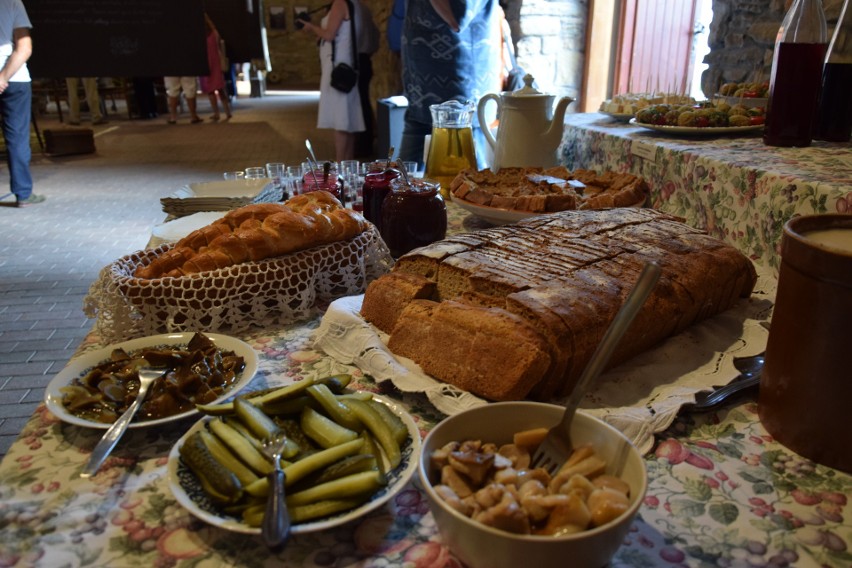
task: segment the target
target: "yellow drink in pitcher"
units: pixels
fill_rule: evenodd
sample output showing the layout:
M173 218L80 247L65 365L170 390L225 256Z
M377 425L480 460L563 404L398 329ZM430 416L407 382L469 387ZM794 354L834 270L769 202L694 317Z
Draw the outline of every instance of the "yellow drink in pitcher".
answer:
M446 199L450 199L450 184L460 171L467 168L472 168L476 171L476 162L472 131L469 126L460 128L435 126L432 131L431 141L426 161L425 178L439 182L442 196Z

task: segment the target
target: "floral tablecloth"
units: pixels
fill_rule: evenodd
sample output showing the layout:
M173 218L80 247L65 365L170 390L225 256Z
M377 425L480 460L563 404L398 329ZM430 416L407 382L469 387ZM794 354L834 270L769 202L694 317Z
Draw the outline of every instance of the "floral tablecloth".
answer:
M104 566L199 567L241 566L373 567L440 568L461 566L441 542L423 492L414 481L384 507L366 517L327 532L295 536L281 554L271 554L258 538L230 533L194 519L170 494L166 477L167 456L172 443L192 425L192 419L167 428L130 430L95 478L82 479L78 476L101 432L61 423L42 406L32 417L0 466L0 566ZM650 484L640 515L611 565L616 567L739 566L852 566L852 476L809 462L775 443L760 425L753 400L712 413L681 416L661 437L647 460ZM249 390L340 372L353 372L358 387L397 398L411 411L423 435L442 417L423 397L390 392L352 367L344 366L311 349L310 336L319 318L275 331L258 331L241 337L260 353L260 369Z
M765 146L759 131L741 136L695 137L662 133L614 120L600 112L568 115L560 151L562 162L571 169L586 168L601 171L629 172L644 177L651 187L651 206L685 218L687 223L731 243L758 262L777 269L779 262L778 250L784 223L792 216L817 213L852 213L852 144L814 141L809 148L781 148Z

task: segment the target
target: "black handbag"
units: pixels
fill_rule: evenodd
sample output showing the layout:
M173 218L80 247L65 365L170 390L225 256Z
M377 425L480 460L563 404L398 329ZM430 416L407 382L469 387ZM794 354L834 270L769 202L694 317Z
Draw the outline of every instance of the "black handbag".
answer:
M346 1L349 8L351 32L352 60L355 66L354 68L350 65L346 63L339 63L335 64L332 70L330 83L333 88L344 93L348 93L358 84L358 59L356 49L356 33L354 20L356 16L352 3L348 0ZM332 40L332 62L334 65L336 40Z

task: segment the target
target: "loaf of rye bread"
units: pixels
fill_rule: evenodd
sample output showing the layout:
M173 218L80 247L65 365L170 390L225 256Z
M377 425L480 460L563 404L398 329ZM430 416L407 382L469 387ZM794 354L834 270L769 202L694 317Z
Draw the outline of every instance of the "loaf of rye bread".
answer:
M194 231L176 243L176 245L146 265L138 267L134 275L139 278L179 277L232 266L244 262L262 260L352 238L366 230L367 222L359 213L344 208L334 196L324 191L315 191L295 196L284 203L261 203L249 205L233 210L211 224Z
M420 364L426 373L493 401L532 398L544 400L569 394L646 262L653 261L662 267L660 280L615 352L610 366L623 362L698 321L728 309L752 291L757 278L752 262L734 248L653 209L617 208L598 211L571 211L530 218L517 224L453 236L400 257L392 272L369 284L360 313L390 336L389 349Z

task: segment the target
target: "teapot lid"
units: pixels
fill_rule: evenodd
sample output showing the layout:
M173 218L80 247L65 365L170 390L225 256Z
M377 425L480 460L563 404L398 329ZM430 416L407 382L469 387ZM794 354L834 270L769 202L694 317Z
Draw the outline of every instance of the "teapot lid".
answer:
M527 73L523 78L525 86L516 90L505 94L512 96L524 97L539 96L549 96L539 91L533 86L534 78L531 74Z

